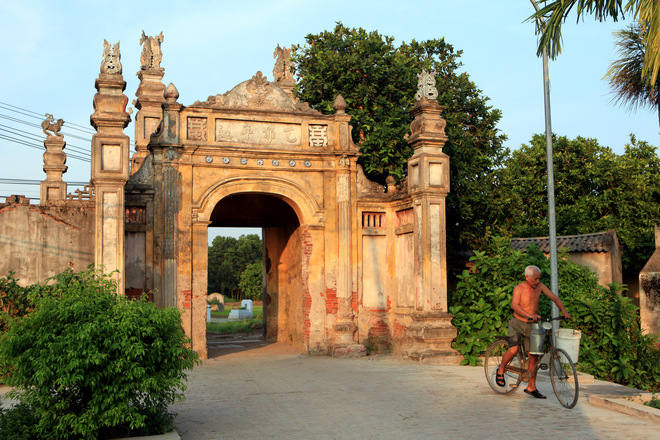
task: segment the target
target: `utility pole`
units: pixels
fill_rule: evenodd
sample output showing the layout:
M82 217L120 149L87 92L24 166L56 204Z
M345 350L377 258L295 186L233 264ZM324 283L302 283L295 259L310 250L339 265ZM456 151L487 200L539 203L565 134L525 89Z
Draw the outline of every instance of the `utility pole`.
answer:
M549 229L550 260L551 276L551 288L552 292L559 296L558 287L558 273L557 250L555 204L554 178L553 155L551 119L549 69L548 67L549 59L547 47L543 48L543 71L544 93L545 119L546 152L547 168L548 219ZM552 302L552 318L559 316L559 311L556 305ZM558 321L553 321L553 333L556 334L559 326ZM540 30L544 28L545 24L543 20L539 18L537 25ZM535 0L530 1L538 13L539 9Z

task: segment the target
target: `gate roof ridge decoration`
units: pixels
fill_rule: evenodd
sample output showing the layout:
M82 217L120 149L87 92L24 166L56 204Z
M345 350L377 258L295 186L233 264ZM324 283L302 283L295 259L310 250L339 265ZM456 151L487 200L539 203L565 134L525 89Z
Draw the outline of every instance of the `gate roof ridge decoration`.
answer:
M291 98L277 83L268 81L260 70L249 80L242 82L226 93L208 97L206 101L196 101L191 107L226 109L245 109L261 111L281 111L295 113L301 113L313 115L322 115L320 112L310 107L309 104L300 102Z

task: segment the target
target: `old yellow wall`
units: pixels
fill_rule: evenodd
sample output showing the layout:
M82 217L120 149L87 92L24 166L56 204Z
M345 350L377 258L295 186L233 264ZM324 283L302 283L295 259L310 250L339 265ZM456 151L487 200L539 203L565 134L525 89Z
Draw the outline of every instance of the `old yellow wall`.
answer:
M75 201L67 202L62 201L54 205L43 206L39 205L0 204L0 276L6 276L10 270L15 272L23 286L43 281L69 268L75 271L81 271L94 262L94 225L95 211L92 203Z

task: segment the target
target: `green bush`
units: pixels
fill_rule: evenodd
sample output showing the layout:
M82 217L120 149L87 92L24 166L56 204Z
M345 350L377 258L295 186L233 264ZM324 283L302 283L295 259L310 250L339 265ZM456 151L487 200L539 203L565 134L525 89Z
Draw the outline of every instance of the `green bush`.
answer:
M598 378L651 391L660 391L660 351L654 348L655 338L651 335L643 335L640 327L639 312L630 299L617 293L624 287L613 283L609 289L599 285L596 275L588 268L569 261L561 252L558 260L559 276L559 294L572 319L562 326L578 329L581 333L579 369ZM465 357L463 364L476 365L488 346L497 336L506 334L508 321L512 315L511 303L513 288L524 279L524 268L532 263L542 270L542 282L549 286L549 262L537 247L530 247L527 253L512 250L509 241L503 238L495 238L490 249L484 252L478 252L470 260L475 264L470 272L466 270L460 275L456 290L450 297L451 303L449 310L454 316L452 322L459 332L452 346ZM550 301L542 295L540 310L542 316L550 316Z
M466 270L459 276L456 291L451 293L449 312L455 315L452 322L459 332L452 346L466 357L461 364L480 365L479 359L496 336L507 334L508 322L512 316L511 303L513 288L522 281L525 267L532 264L540 267L543 273L546 260L542 252L536 248L530 249L528 253L513 251L507 239L495 237L488 256L486 252L477 251L470 261L474 264L470 271Z
M14 277L14 272L10 271L7 277L0 278L0 332L6 331L8 325L12 318L25 316L28 312L32 310L32 304L30 300L30 291L36 289L36 286L24 287L20 286L18 282L19 280Z
M173 414L167 413L167 405L183 398L185 371L192 368L197 359L182 329L178 309L159 309L145 300L133 301L115 294L116 286L110 277L89 269L77 274L69 270L54 277L52 284L43 286L31 297L35 310L23 318L13 320L8 331L0 338L0 354L12 367L6 383L15 386L13 394L21 403L1 415L0 424L24 424L35 433L31 438L65 439L106 438L128 435L147 435L163 433L173 428ZM33 415L33 419L24 415L27 408Z
M18 280L14 276L14 272L10 271L7 277L0 278L0 334L4 333L8 328L13 319L24 316L32 310L33 305L30 299L34 292L38 290L40 286L34 286L24 287L19 285ZM0 355L0 383L5 380L10 368Z

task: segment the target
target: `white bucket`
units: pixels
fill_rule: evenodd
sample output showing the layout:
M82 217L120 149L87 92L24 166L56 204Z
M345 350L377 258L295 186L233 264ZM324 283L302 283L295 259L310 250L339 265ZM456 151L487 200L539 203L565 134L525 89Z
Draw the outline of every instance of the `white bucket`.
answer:
M557 342L556 344L558 348L565 350L570 357L574 364L578 362L580 341L581 337L581 332L578 330L570 329L558 328Z

